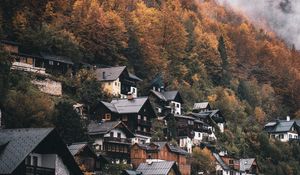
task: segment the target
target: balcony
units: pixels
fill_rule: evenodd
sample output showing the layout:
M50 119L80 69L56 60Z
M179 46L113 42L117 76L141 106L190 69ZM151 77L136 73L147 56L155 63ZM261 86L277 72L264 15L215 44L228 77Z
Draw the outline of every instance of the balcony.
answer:
M149 121L147 121L139 119L138 122L139 125L150 126L151 126L151 122Z
M131 139L123 138L109 137L105 137L104 140L104 142L121 143L126 144L131 144Z
M41 167L36 166L26 165L26 172L25 170L26 174L27 175L55 175L55 169L51 168Z

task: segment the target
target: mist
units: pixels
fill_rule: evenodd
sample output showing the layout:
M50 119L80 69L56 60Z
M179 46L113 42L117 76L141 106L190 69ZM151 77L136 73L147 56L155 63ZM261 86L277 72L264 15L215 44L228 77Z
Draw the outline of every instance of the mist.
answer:
M221 4L227 6L231 6L245 12L249 19L254 21L260 22L264 22L280 37L290 44L294 44L297 49L300 50L300 0L216 0Z

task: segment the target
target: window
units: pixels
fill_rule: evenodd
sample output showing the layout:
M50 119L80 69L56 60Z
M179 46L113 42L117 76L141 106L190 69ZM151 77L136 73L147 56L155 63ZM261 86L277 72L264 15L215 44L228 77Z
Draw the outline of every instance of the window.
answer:
M139 125L137 128L138 131L141 131L141 127Z
M114 137L114 132L110 132L110 137Z
M201 137L201 133L198 133L198 137Z
M293 135L289 134L289 138L292 138L292 136Z
M177 108L180 108L180 104L178 102L176 105Z
M218 170L216 174L219 175L223 175L223 171L222 170Z
M33 158L33 163L32 161L33 164L31 165L36 166L38 166L38 157L36 156L31 157Z
M233 160L229 160L229 164L232 165L234 164L234 161Z
M147 128L142 129L145 131L143 132L147 132Z
M121 138L121 133L119 131L117 134L118 139L119 138Z
M118 84L119 83L115 82L115 86L118 86Z
M141 119L141 115L138 115L138 119L140 120Z
M281 133L279 136L280 139L283 139L284 137L283 133L282 135Z
M111 114L110 113L106 113L104 118L106 119L104 120L111 120Z
M145 115L144 117L144 121L147 121L147 117Z
M31 156L27 156L25 160L25 164L27 165L31 165Z

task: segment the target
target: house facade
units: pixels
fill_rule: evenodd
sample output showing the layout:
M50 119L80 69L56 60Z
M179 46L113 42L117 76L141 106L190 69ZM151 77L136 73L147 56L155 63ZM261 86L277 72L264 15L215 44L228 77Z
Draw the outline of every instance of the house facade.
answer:
M88 126L88 133L90 137L93 141L93 146L96 151L97 154L100 154L112 162L109 163L118 164L129 164L130 162L130 152L131 140L134 136L134 135L127 127L123 122L119 121L107 121L100 123L96 123L98 122L91 121L89 125Z
M180 171L182 175L189 175L191 171L191 167L190 162L188 158L189 157L189 153L182 149L169 143L165 142L151 142L153 143L145 144L134 144L131 148L131 162L134 168L138 167L141 163L144 163L148 161L154 161L161 160L174 161L178 164Z
M99 68L95 69L95 74L98 81L102 82L102 89L108 93L116 97L125 98L127 98L127 95L130 94L135 98L136 98L138 93L137 88L137 82L142 81L140 78L133 74L129 73L126 67L127 66L121 66L117 67Z
M24 129L0 129L0 174L24 175L26 174L37 175L41 174L48 175L60 174L69 175L76 174L80 175L83 173L81 171L67 147L60 138L57 132L52 128L28 128Z
M148 98L149 97L142 97L134 98L129 95L127 99L113 99L110 103L106 102L101 102L97 110L97 116L94 118L98 121L122 121L136 137L133 140L134 143L142 143L149 142L151 137L151 130L152 124L151 120L156 117L156 115Z

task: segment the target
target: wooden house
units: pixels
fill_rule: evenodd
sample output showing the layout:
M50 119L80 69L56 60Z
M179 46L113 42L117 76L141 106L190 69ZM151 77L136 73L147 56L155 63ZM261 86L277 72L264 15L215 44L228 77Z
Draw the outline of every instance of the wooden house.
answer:
M119 121L107 121L100 123L96 123L98 122L91 121L89 125L88 126L88 133L91 138L93 141L93 145L97 153L102 155L105 159L106 158L112 162L109 163L121 164L119 163L125 164L130 163L130 150L131 140L134 136L134 135L127 127L123 122Z
M98 68L95 71L95 73L97 80L101 82L103 90L112 95L116 97L125 98L126 98L129 93L135 98L136 98L138 93L137 90L137 82L142 81L140 78L133 74L129 73L126 67L127 66L120 66L118 67Z
M80 169L69 150L60 137L56 131L52 128L27 128L25 129L0 129L0 174L11 175L36 175L73 174L79 175L83 174Z
M95 120L100 121L122 121L135 135L134 142L146 142L150 141L151 135L151 130L152 124L151 120L156 117L155 113L150 102L147 97L142 97L134 98L129 95L127 99L113 99L110 103L102 101L98 106L97 109Z
M188 158L189 157L189 153L182 149L166 142L151 142L153 143L145 144L134 144L131 148L131 162L134 168L138 167L141 163L145 163L147 161L164 160L177 162L178 165L182 175L189 175L191 170L190 162Z
M68 147L69 150L75 159L75 160L80 167L82 167L84 173L93 173L100 169L100 162L98 159L96 154L92 148L86 143L85 143L79 142L81 143L73 143L70 145Z

